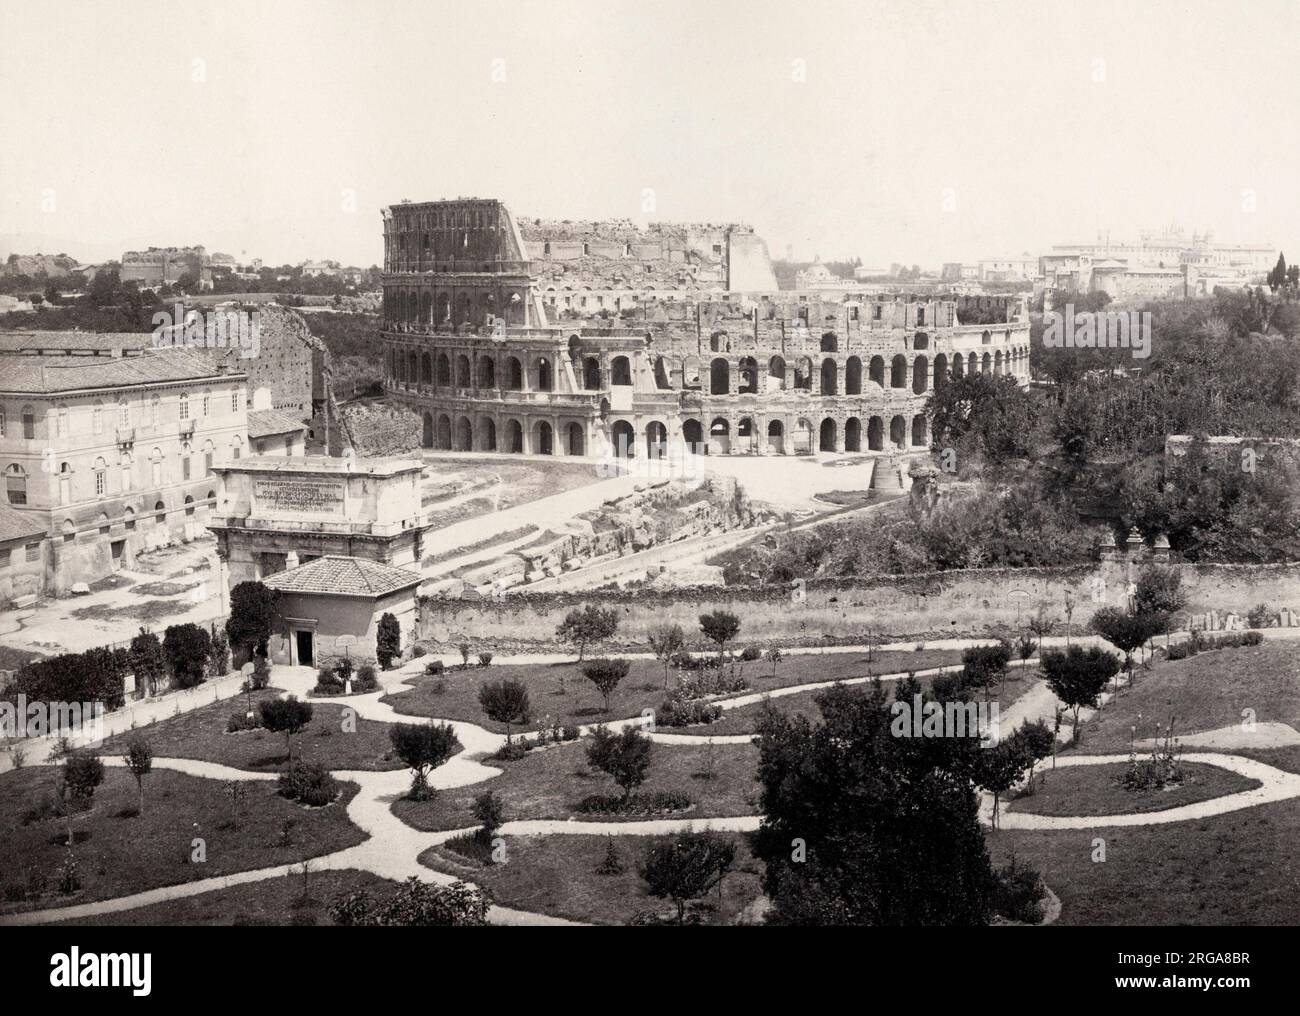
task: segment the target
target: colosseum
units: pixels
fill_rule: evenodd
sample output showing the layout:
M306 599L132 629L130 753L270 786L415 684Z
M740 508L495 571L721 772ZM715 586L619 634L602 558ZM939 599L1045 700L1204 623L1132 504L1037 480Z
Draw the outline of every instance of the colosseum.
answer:
M681 448L710 455L836 452L924 453L930 443L924 405L932 387L969 371L1009 375L1028 385L1028 313L1020 297L880 293L847 284L845 290L778 291L765 245L747 225L560 221L516 219L500 201L472 199L399 204L383 210L385 257L383 316L387 390L390 400L419 414L426 448L550 455L659 457Z

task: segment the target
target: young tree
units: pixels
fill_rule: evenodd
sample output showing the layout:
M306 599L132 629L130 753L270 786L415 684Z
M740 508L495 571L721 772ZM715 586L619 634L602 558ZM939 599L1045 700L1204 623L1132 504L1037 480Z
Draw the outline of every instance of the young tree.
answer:
M707 614L700 615L699 620L702 633L711 641L718 644L719 666L723 658L727 644L738 636L742 625L739 619L734 613L719 609Z
M1011 788L1030 764L1030 757L1026 746L1022 740L1013 736L1004 739L992 746L983 750L976 756L979 761L975 775L977 784L993 795L992 827L997 828L1001 795Z
M283 733L286 737L288 761L291 765L293 760L292 745L292 738L311 721L313 713L312 704L298 700L293 694L283 698L268 699L259 703L259 719L262 726L273 733Z
M684 646L684 632L679 624L660 624L650 629L647 642L656 658L664 664L664 689L668 688L669 668L672 660Z
M1065 652L1049 651L1042 656L1042 668L1052 692L1073 712L1072 742L1077 744L1080 736L1079 713L1082 706L1095 707L1108 681L1118 672L1119 662L1116 656L1096 646L1085 649L1079 646L1069 646Z
M277 613L280 593L258 581L247 581L237 584L230 592L230 614L226 622L225 628L229 643L236 653L236 663L241 665L254 655L265 657Z
M507 742L510 743L511 735L510 727L515 723L526 723L530 715L530 702L526 687L522 682L512 679L503 679L496 681L486 682L479 688L478 697L481 708L490 719L507 725Z
M143 779L152 769L153 753L149 744L142 736L137 734L129 739L123 758L124 763L137 783L139 799L139 813L142 817L144 810L144 802Z
M618 734L612 733L602 724L593 731L592 739L586 750L586 756L589 764L613 777L616 783L623 791L623 802L627 801L632 791L645 780L650 762L652 743L636 726L627 726Z
M1160 629L1161 619L1151 614L1131 614L1117 607L1105 607L1095 613L1090 622L1091 629L1124 653L1124 669L1132 675L1132 652L1146 643L1148 639Z
M582 663L587 646L610 639L617 629L619 618L617 612L612 608L603 608L593 605L588 605L580 610L576 609L569 612L556 630L557 638L577 646L579 652L578 661Z
M583 665L582 670L584 674L596 687L604 699L604 709L607 714L610 710L610 698L617 686L628 673L630 666L627 660L618 658L608 659L603 658L590 661Z
M784 657L782 650L778 647L774 646L769 648L766 654L766 658L772 665L772 676L774 680L777 676L777 667Z
M1057 739L1053 730L1042 719L1031 722L1027 720L1011 735L1019 739L1024 746L1029 758L1029 780L1032 787L1035 765L1053 753Z
M1002 641L995 645L969 647L963 651L962 685L969 688L980 688L984 690L986 704L989 700L991 688L997 685L1006 674L1011 659L1011 647Z
M65 757L56 791L60 810L65 818L67 831L67 844L70 849L74 843L73 826L73 816L88 809L97 788L104 779L104 767L102 761L96 756L80 753L70 753Z
M473 816L483 824L479 834L481 841L490 842L496 832L504 822L504 805L502 801L493 791L489 790L475 797L472 809Z
M414 773L409 797L413 800L426 800L432 797L432 791L428 784L428 773L451 758L461 747L451 726L445 723L427 723L423 724L395 724L390 731L390 737L396 754Z
M1055 628L1057 622L1055 618L1047 615L1045 605L1040 605L1037 612L1027 623L1027 627L1037 638L1039 655L1041 656L1043 638L1051 634Z
M388 670L393 660L400 657L401 652L400 637L400 624L392 613L385 612L381 617L377 629L376 656L382 670Z
M1134 596L1134 613L1148 616L1153 629L1152 635L1161 633L1168 634L1173 624L1175 615L1184 609L1187 597L1182 585L1182 574L1177 568L1168 568L1149 564L1139 575Z
M676 924L683 925L686 905L690 900L703 897L715 886L719 885L730 871L735 859L735 841L723 834L707 831L683 833L674 838L663 840L650 846L640 867L640 873L651 895L663 899L671 899L677 907Z
M211 650L210 636L206 630L193 623L185 623L166 627L162 647L173 680L180 689L194 687L204 681Z
M156 695L159 681L166 675L166 658L163 652L162 645L157 636L142 627L139 634L132 639L129 652L131 666L136 678L137 693L141 693L147 688L150 695Z

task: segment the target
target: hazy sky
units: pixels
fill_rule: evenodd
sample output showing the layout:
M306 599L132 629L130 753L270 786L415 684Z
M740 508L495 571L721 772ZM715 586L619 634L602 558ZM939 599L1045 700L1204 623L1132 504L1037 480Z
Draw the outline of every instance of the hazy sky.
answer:
M818 2L811 0L340 2L198 2L0 0L0 239L27 252L37 239L91 260L134 246L196 243L277 263L327 257L369 265L382 257L379 208L404 198L501 197L520 216L748 221L767 239L772 256L859 256L871 264L938 262L1028 251L1110 230L1115 239L1175 221L1228 240L1273 242L1300 255L1300 0L1234 0L1230 2ZM654 214L641 211L645 190L653 190Z

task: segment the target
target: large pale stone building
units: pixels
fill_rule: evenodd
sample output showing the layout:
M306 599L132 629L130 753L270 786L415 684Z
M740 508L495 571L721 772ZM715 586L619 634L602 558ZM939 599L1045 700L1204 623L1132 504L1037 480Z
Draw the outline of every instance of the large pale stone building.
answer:
M1028 384L1029 321L1020 297L776 291L711 291L706 285L665 293L644 282L645 275L683 270L701 242L694 227L681 227L687 245L651 247L623 223L601 231L586 223L562 240L539 223L531 240L502 203L491 199L399 204L385 210L384 338L388 397L420 415L425 447L554 455L662 456L673 444L706 454L787 454L828 451L924 453L930 441L924 407L931 389L964 372L1006 374ZM733 284L737 255L732 240L752 234L733 230L708 241L708 257L697 255L713 286ZM555 259L563 259L578 289L556 289Z
M0 350L0 458L6 503L46 533L42 582L24 595L66 591L77 582L92 582L131 562L138 552L201 535L207 511L216 498L215 466L245 454L247 443L246 375L221 369L186 349L138 349L126 356L120 348L83 355L38 355ZM26 349L30 341L16 340L14 345Z

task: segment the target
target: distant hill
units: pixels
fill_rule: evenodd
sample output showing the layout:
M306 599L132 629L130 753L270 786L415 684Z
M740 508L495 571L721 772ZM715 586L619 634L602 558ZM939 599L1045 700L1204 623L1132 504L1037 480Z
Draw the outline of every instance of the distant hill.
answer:
M30 277L45 276L51 278L65 277L79 267L77 260L65 254L48 255L44 254L14 254L9 255L7 259L0 267L0 274L9 275L24 275Z

